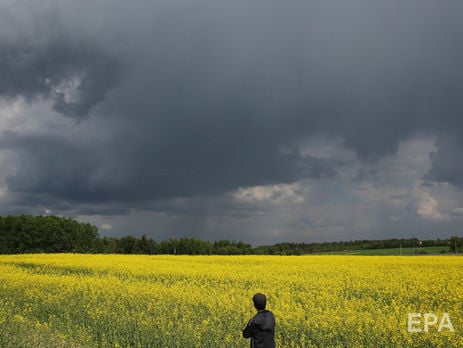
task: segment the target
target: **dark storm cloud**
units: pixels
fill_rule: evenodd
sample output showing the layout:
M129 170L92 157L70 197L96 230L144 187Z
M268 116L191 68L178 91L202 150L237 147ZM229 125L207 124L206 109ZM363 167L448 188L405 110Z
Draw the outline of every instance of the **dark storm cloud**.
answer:
M39 97L51 98L54 102L53 109L67 116L78 118L86 116L91 107L102 101L109 88L115 83L116 77L115 62L107 57L96 49L83 44L68 43L63 40L63 42L56 42L37 47L19 44L0 45L0 95L7 98L23 97L29 100ZM77 86L72 86L75 100L68 101L64 91L74 79Z
M337 171L328 159L302 155L297 146L298 141L321 132L339 136L362 160L373 161L396 152L399 142L417 131L461 134L461 122L463 81L462 6L459 2L436 3L432 1L389 2L263 1L222 3L205 1L143 2L132 4L116 1L98 4L83 2L78 6L64 1L48 10L35 12L24 21L41 23L48 18L59 18L50 25L59 29L60 35L52 35L53 30L43 25L26 25L17 19L27 40L10 39L4 33L0 45L0 93L3 97L48 98L59 113L83 120L82 131L98 128L102 139L97 145L82 140L71 143L65 138L8 136L4 143L13 142L17 158L17 173L7 179L8 190L18 193L39 193L79 202L144 201L203 194L218 194L245 186L286 183L305 178L334 178ZM456 184L461 184L441 171L455 159L459 142L441 146L429 177L438 180L445 176ZM32 31L38 27L44 33L40 36Z
M98 187L92 187L91 176L98 166L94 156L91 156L91 149L78 144L74 144L62 138L57 138L34 136L19 136L10 132L2 132L0 143L0 149L14 151L18 159L18 164L15 174L7 178L7 185L11 192L23 193L47 197L47 196L59 198L78 197L85 194L87 199L92 199L89 194L91 188L95 195L102 194Z
M103 51L101 47L101 42L90 37L84 38L81 30L87 26L84 24L85 18L80 18L81 23L79 33L73 34L72 24L65 17L59 2L54 4L53 2L38 4L31 1L22 2L3 2L0 7L0 96L7 99L23 98L28 101L33 101L39 98L50 99L53 103L53 109L62 114L77 119L86 116L91 108L101 102L110 88L115 85L117 78L116 60L110 57L108 53Z
M96 149L91 145L48 136L19 136L8 132L1 135L0 148L14 151L18 160L15 174L7 178L6 182L10 191L21 194L33 194L43 200L42 204L54 204L53 199L71 200L75 202L100 203L110 201L118 202L125 201L136 207L136 201L158 200L173 197L219 194L244 185L268 184L277 182L294 181L303 176L320 177L333 177L336 173L326 161L297 153L281 153L275 150L273 145L269 142L258 148L248 143L249 139L243 137L241 142L226 142L222 140L217 145L223 147L211 152L208 140L184 139L181 145L176 144L176 138L163 142L169 150L167 154L153 146L147 139L141 139L135 144L129 142L125 139L121 139L122 143L113 146L110 153ZM195 152L187 153L188 149L195 149ZM227 143L233 148L226 148ZM135 152L134 147L140 149Z

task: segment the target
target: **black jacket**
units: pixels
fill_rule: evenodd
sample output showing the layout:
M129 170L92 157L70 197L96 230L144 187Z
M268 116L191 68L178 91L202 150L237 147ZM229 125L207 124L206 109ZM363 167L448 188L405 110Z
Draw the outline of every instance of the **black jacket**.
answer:
M243 337L247 338L251 338L251 348L275 348L275 342L274 338L275 332L275 320L274 316L272 312L267 310L263 310L258 312L252 319L250 319L246 327L243 331Z

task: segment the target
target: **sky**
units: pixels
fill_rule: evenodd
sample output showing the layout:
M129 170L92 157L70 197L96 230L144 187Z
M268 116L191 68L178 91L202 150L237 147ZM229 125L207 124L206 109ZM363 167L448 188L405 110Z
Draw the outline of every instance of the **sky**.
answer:
M429 239L446 238L463 233L463 44L463 1L271 0L159 0L155 1L87 0L0 0L0 215L27 214L66 216L97 225L101 236L146 235L159 241L171 238L192 237L208 240L239 240L256 245L284 242L315 242L366 239L408 238Z

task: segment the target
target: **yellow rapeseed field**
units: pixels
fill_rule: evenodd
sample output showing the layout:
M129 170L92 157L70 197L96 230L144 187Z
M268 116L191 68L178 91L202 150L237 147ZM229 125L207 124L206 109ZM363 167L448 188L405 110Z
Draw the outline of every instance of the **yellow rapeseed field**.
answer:
M251 297L256 292L264 292L268 298L268 308L274 312L277 322L276 333L277 347L463 347L463 257L439 256L403 257L331 256L132 256L117 255L42 254L0 256L0 347L248 347L249 341L241 337L241 331L254 312Z

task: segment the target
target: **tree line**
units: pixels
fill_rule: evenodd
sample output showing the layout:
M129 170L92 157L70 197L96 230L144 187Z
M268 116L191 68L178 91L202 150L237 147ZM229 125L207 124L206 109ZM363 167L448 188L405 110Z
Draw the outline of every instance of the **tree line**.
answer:
M452 237L449 239L425 240L419 240L415 238L405 239L370 240L358 240L331 242L313 243L280 243L273 245L257 246L254 250L256 254L292 255L316 254L320 253L329 252L354 251L363 250L401 248L416 248L417 252L421 249L427 247L449 246L449 252L455 252L455 246L457 246L457 251L461 252L463 245L463 238L457 237Z
M98 230L95 226L88 223L80 223L72 219L53 216L38 216L22 215L20 216L0 216L0 253L43 253L78 252L86 253L94 250L99 238Z
M100 237L96 226L86 223L81 223L69 218L50 216L39 216L22 215L0 217L0 253L4 254L25 253L59 253L63 252L86 253L154 254L201 255L248 255L252 254L269 255L299 255L341 251L350 251L366 249L374 249L441 246L448 246L451 252L463 252L463 237L453 237L449 239L425 240L420 241L416 238L406 239L371 240L361 240L315 243L282 243L253 247L249 244L239 241L222 240L216 241L206 241L195 238L172 238L159 242L145 235L139 237L130 235L118 238L114 237Z

